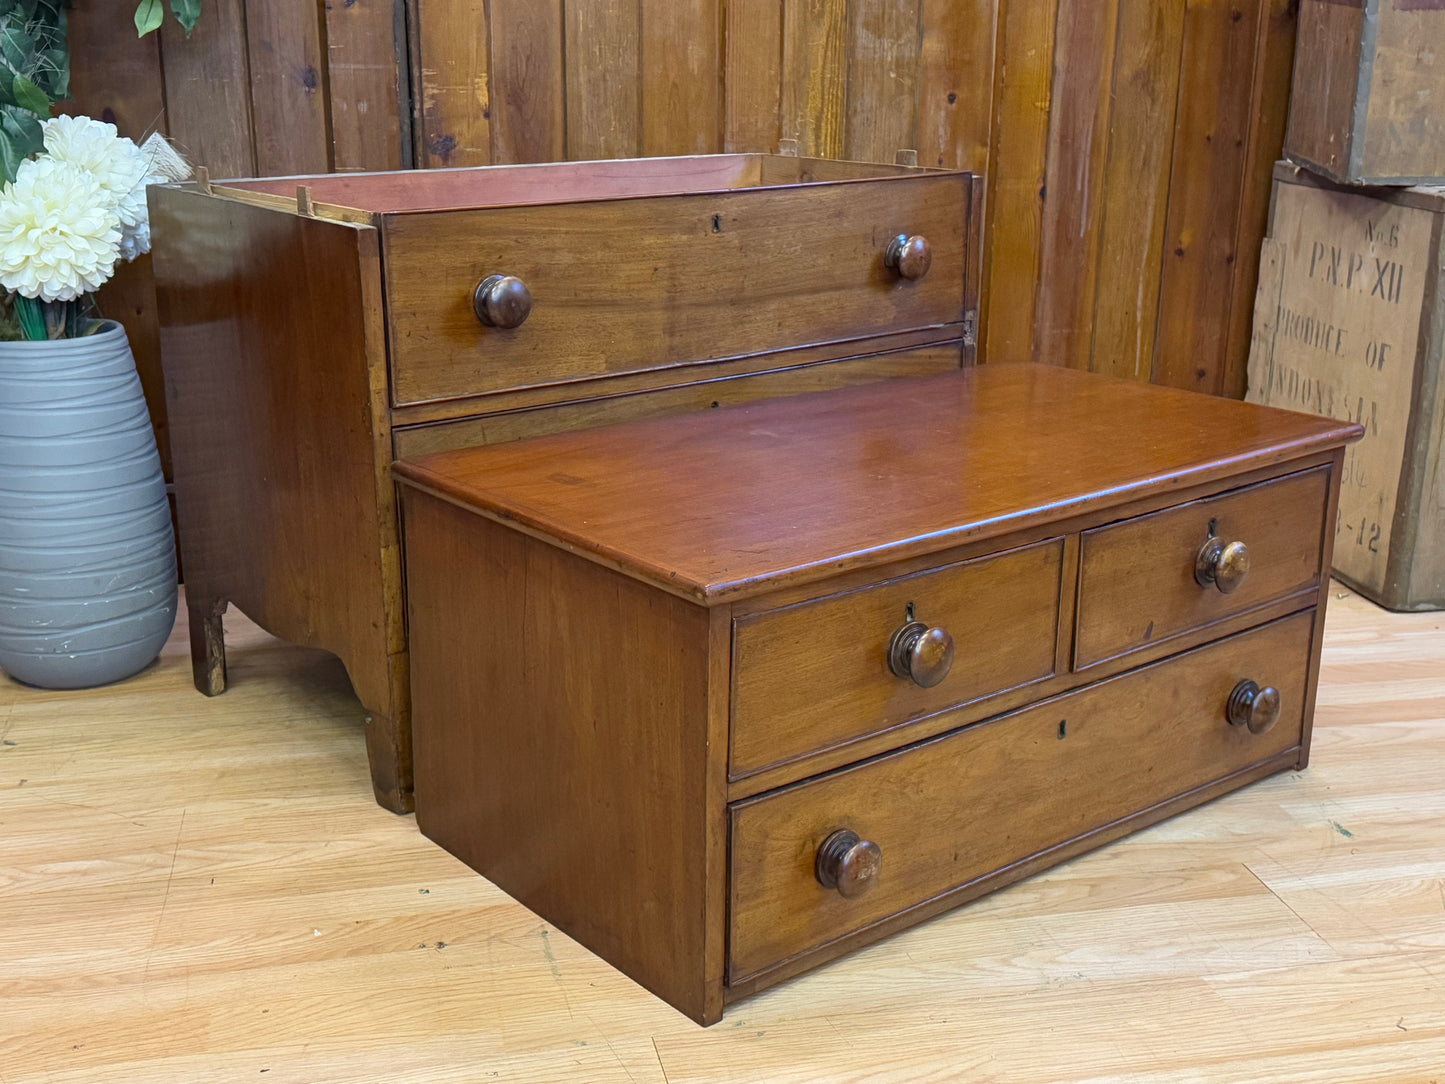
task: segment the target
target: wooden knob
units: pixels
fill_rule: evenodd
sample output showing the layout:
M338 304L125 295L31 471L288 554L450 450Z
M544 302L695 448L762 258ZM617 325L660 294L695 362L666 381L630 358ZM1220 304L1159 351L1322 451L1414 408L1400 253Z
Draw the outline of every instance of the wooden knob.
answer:
M1232 726L1247 728L1251 733L1262 734L1272 728L1279 720L1282 704L1281 695L1277 689L1271 686L1260 687L1253 680L1245 680L1236 685L1230 695L1227 706L1227 719Z
M815 866L817 881L826 888L834 889L845 898L851 899L863 895L872 888L881 870L881 850L875 843L861 839L857 834L849 830L838 830L828 836L818 851Z
M920 687L930 688L939 684L948 674L954 658L954 641L950 634L942 628L931 628L921 621L910 620L896 631L889 646L889 667L896 676L909 679Z
M889 244L885 252L885 264L902 278L910 280L920 280L929 270L932 258L931 245L927 239L920 235L898 235Z
M518 327L527 320L532 308L532 297L526 284L517 277L497 274L489 276L479 283L474 293L474 310L479 321L486 326L509 329Z
M1224 542L1219 538L1211 536L1197 554L1195 569L1195 580L1202 586L1214 585L1222 594L1230 594L1240 586L1250 569L1250 558L1247 546L1241 541Z

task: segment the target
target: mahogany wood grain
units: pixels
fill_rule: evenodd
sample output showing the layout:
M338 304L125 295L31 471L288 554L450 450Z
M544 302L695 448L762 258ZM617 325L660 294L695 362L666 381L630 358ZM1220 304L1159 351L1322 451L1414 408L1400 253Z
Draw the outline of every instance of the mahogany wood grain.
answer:
M472 418L479 415L509 413L565 404L581 404L648 391L669 392L681 383L722 383L736 377L766 374L821 363L857 360L861 366L873 364L879 374L919 375L958 366L934 365L929 361L932 349L951 349L965 334L968 325L959 323L850 340L843 340L698 363L675 370L647 370L594 379L582 384L544 385L395 408L392 412L393 424L398 427ZM778 376L785 386L806 390L823 390L848 383L829 384L829 377L810 378L798 373L795 382ZM871 354L888 355L891 360L878 359L868 364L861 360ZM711 407L712 399L699 401L701 407ZM607 415L611 420L621 420L622 415Z
M1037 857L1139 811L1293 749L1299 744L1313 617L1305 613L1119 678L787 790L736 805L731 810L732 880L728 980L741 980L1010 865ZM845 827L881 847L883 868L873 891L850 900L821 887L813 873L814 856L826 835ZM1229 726L1224 707L1236 683L1249 675L1278 686L1283 696L1282 719L1262 736Z
M397 405L667 366L816 342L954 322L962 317L965 254L964 221L967 174L914 176L821 187L628 200L607 206L570 204L387 217L383 224L394 399ZM483 328L471 307L476 284L493 273L517 276L528 285L534 301L531 317L517 330ZM934 248L933 271L917 282L903 282L883 265L887 243L900 232L925 234Z
M709 664L712 633L707 611L439 501L408 493L404 502L409 571L418 826L427 835L580 942L701 1023L721 1016L722 983L719 952L722 915L707 886L724 871L720 841L708 842L724 818L721 788L708 766L710 702L718 675ZM501 575L472 575L475 566L496 569Z
M317 202L338 204L377 214L515 206L630 197L718 191L758 185L761 155L706 155L626 161L571 162L498 165L481 172L473 168L437 169L398 173L291 177L227 182L230 187L292 197L299 182L309 185ZM869 175L892 172L885 168Z
M875 586L736 620L733 643L733 708L729 776L737 778L893 727L908 720L1047 678L1053 674L1063 542L1056 539L1006 553L901 577L890 577ZM948 631L954 643L954 663L941 682L926 689L889 671L889 642L911 613L922 623Z
M666 416L873 382L888 378L939 373L961 367L961 344L958 340L888 353L796 364L790 367L698 380L669 387L661 387L476 416L443 423L394 429L396 458L408 458L446 450L485 445L599 426L646 417ZM787 356L768 355L780 362Z
M1083 533L1074 666L1080 669L1151 642L1167 638L1314 586L1319 582L1325 525L1322 515L1330 487L1329 471L1319 468ZM1244 542L1250 565L1239 586L1228 594L1195 579L1195 558L1212 530L1223 543Z
M195 188L152 188L151 211L162 341L175 461L181 545L191 608L200 624L193 648L198 686L214 694L225 681L219 615L231 603L266 628L294 642L323 647L341 656L369 718L367 733L377 799L392 810L409 808L410 776L399 555L387 462L390 457L378 239L376 231L208 197Z
M1106 505L1199 484L1293 459L1359 437L1359 426L1048 367L989 365L953 373L710 412L700 417L636 422L515 445L443 453L398 465L397 473L425 488L590 552L668 590L699 599L739 598L1054 522ZM819 462L832 466L825 488L815 480Z

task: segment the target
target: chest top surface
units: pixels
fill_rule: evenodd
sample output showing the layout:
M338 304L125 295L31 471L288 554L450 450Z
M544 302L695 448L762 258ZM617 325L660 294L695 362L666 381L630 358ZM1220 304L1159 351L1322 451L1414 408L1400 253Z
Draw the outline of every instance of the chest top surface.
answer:
M404 483L609 563L642 580L705 603L755 595L783 582L805 582L848 568L864 568L1067 518L1094 509L1287 462L1358 439L1358 425L1048 366L996 365L485 447L446 452L396 463L394 471Z

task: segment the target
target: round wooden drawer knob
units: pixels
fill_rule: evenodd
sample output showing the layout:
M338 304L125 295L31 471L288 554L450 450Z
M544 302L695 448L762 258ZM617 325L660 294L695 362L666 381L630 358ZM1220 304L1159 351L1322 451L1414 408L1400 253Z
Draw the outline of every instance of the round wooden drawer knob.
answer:
M890 242L885 252L885 264L902 278L910 280L922 279L931 267L932 255L930 242L921 235L899 235Z
M1210 537L1196 557L1195 574L1196 581L1202 586L1214 585L1222 594L1230 594L1240 586L1250 569L1250 558L1247 546L1241 541L1226 542L1216 537Z
M526 284L518 277L497 274L489 276L479 283L474 293L473 303L475 313L480 322L486 326L507 329L516 328L526 321L532 309L532 296Z
M1227 717L1230 724L1236 727L1245 727L1253 734L1263 734L1277 723L1281 714L1281 694L1276 688L1269 686L1261 687L1251 679L1238 683L1232 691L1227 704Z
M818 850L816 861L816 878L827 889L835 889L842 897L851 899L863 895L872 888L881 870L881 851L877 844L861 839L854 831L840 830L831 834Z
M932 628L917 620L906 623L896 631L890 644L889 655L890 669L896 676L912 680L918 687L929 688L938 685L947 675L954 660L954 642L952 636L943 628Z

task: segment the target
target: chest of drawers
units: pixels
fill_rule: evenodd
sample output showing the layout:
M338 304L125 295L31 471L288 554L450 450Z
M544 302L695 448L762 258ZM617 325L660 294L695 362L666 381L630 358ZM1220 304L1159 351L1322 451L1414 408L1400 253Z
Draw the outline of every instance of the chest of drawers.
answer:
M1341 454L1358 426L1041 366L986 367L413 459L398 463L406 526L418 823L424 833L695 1020L716 1022L725 1004L847 950L1271 773L1306 765Z
M978 273L979 185L968 173L745 154L195 184L152 189L150 198L162 350L196 685L212 696L226 687L222 612L233 604L273 634L340 655L367 715L367 745L377 799L398 812L411 806L411 760L404 589L391 461L396 457L500 442L647 415L670 414L959 367L972 359Z

